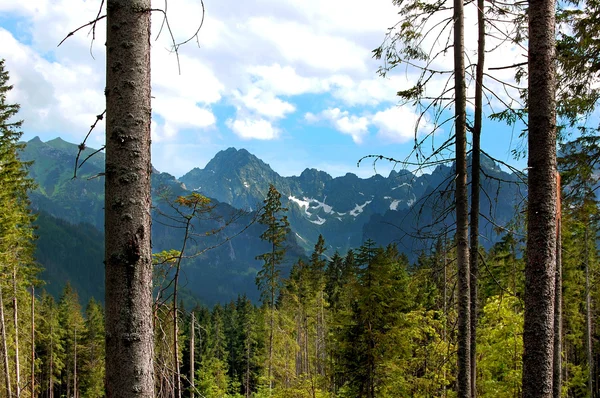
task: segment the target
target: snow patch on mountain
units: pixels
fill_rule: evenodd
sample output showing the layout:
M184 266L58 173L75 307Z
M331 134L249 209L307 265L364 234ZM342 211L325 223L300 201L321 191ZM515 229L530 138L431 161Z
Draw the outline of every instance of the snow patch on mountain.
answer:
M289 196L288 199L296 203L300 208L300 209L304 209L305 212L308 216L312 215L308 212L308 209L310 205L310 201L305 198L304 199L304 200L299 199L293 196Z
M312 207L316 210L322 207L325 212L326 213L331 214L333 211L332 207L326 204L315 199L309 199L310 203L316 203L316 205ZM324 199L325 202L326 198L326 196ZM303 198L306 199L308 198Z
M372 201L370 200L368 201L367 201L362 205L360 205L356 204L354 209L350 211L350 214L354 217L356 217L363 212L365 206L371 203Z
M409 186L410 188L411 184L407 183L404 183L396 187L392 188L392 190L395 190L401 188L405 186Z
M308 220L312 223L319 225L322 225L327 221L319 216L317 216L317 220Z
M296 203L300 208L304 210L307 216L312 216L312 212L317 211L322 208L325 213L330 214L334 212L332 207L324 202L326 200L326 196L323 202L313 198L303 197L301 200L293 196L289 196L288 199Z
M398 207L398 205L401 201L396 199L392 201L389 207L390 210L396 211Z
M298 237L298 238L304 242L307 242L304 238L297 233L294 234Z

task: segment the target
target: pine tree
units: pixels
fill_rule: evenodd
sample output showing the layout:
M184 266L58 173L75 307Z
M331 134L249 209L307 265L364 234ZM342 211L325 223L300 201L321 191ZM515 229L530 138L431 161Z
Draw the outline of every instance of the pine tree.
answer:
M79 397L79 391L77 387L78 367L77 357L81 356L82 346L82 341L85 334L85 325L77 292L67 283L64 288L58 304L58 313L60 329L64 332L62 345L65 351L65 366L63 369L61 384L61 389L67 396Z
M261 215L259 222L268 228L261 234L260 238L270 244L271 250L256 257L263 262L263 266L257 275L256 282L261 292L261 299L269 313L268 320L269 324L267 376L270 392L273 387L272 377L273 365L273 345L275 322L275 301L280 289L281 282L280 278L281 272L280 267L283 262L285 255L285 244L289 230L289 223L286 215L281 214L286 212L287 208L282 207L281 202L281 195L271 183L267 197L264 202L265 206Z
M88 303L85 312L85 333L82 337L83 351L81 355L81 397L99 398L104 396L104 377L105 371L104 362L105 358L104 335L104 314L102 306L92 298Z
M22 384L20 375L21 363L29 351L19 345L26 335L20 327L19 300L26 297L26 289L36 282L37 267L33 259L34 243L33 222L35 218L29 208L28 191L34 187L33 181L28 177L27 168L29 164L20 160L19 153L25 145L20 142L22 121L15 120L20 105L7 103L7 94L13 87L8 84L9 74L5 67L4 60L0 60L0 324L2 335L2 344L5 396L20 395ZM13 348L9 354L9 340ZM12 313L7 312L7 308L12 308Z

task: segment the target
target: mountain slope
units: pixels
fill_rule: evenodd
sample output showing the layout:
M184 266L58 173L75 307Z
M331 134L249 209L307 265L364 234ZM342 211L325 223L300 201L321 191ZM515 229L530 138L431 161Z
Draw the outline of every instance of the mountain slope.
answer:
M195 168L178 180L167 173L154 172L152 176L153 201L155 208L153 216L153 250L177 249L181 246L182 232L168 227L169 221L160 217L161 213L176 215L169 204L176 196L199 192L215 200L214 216L195 225L197 231L215 230L240 209L255 210L261 206L271 183L282 193L283 205L287 207L291 229L288 267L299 257L312 250L320 234L326 239L328 255L360 246L367 237L381 244L396 242L412 261L445 227L451 231L453 220L452 212L444 211L452 202L451 186L453 171L451 166L438 166L429 174L416 175L406 170L392 171L387 178L377 174L365 180L351 173L335 178L322 171L307 168L299 176L283 177L262 161L244 149L229 148L216 154L204 169ZM22 156L23 160L35 160L30 173L40 186L31 196L33 207L72 224L87 223L103 231L103 177L88 179L103 172L104 157L101 153L92 158L79 170L77 179L72 179L77 146L58 139L46 142L35 139L27 144ZM261 264L254 258L269 248L259 239L263 226L253 225L235 239L186 263L185 272L190 292L208 303L230 299L239 293L246 293L256 300L255 275ZM512 218L523 197L514 175L504 172L490 159L483 157L481 206L482 210L482 244L487 247L497 239L491 219L502 226ZM222 238L207 236L190 246L190 253L198 252L218 243ZM254 213L248 213L230 225L224 236L240 230L251 220ZM430 236L422 240L418 235Z

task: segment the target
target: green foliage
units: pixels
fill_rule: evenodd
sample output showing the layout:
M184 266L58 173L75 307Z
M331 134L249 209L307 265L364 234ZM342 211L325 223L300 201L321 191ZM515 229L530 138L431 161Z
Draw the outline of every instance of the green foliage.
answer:
M261 299L272 309L274 305L274 300L280 286L280 278L281 272L278 267L282 264L285 254L285 244L289 230L289 223L286 216L281 213L286 213L287 209L281 206L281 195L272 184L270 185L268 195L264 202L264 207L258 222L267 228L259 237L270 244L271 250L256 257L263 262L263 266L257 275L256 282L261 292Z
M85 311L85 333L82 340L83 349L80 356L82 360L80 381L82 397L99 398L104 396L104 379L105 369L104 365L105 355L104 328L104 311L101 305L93 299L90 299Z
M523 349L522 335L523 331L523 303L514 296L493 296L487 300L480 318L480 330L478 334L477 353L479 359L478 366L478 391L482 397L492 397L507 398L521 395L522 365L521 361Z

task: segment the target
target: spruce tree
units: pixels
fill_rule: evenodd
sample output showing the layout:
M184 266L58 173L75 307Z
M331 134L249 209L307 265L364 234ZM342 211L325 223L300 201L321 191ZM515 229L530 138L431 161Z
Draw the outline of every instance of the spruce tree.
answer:
M256 282L261 292L261 300L269 312L268 320L269 324L269 329L268 334L269 338L268 345L268 377L269 389L271 392L273 385L272 381L273 359L273 344L275 321L275 300L280 290L281 280L281 273L280 266L283 262L286 250L285 244L289 230L289 223L285 214L287 210L281 203L281 195L271 183L265 203L259 222L268 228L259 236L263 240L269 242L271 247L269 251L256 257L263 262L263 267L257 274Z
M8 84L9 74L5 67L4 60L0 60L0 315L2 338L2 349L4 360L4 395L11 397L13 391L19 397L21 384L19 366L27 352L19 347L19 342L25 340L25 335L19 337L19 324L18 303L19 297L25 297L26 289L34 283L38 269L33 260L34 246L33 222L35 217L29 208L28 191L34 187L33 181L28 177L27 170L28 163L20 161L19 154L25 144L20 143L22 121L14 120L20 107L7 101L7 95L13 87ZM8 318L12 315L12 330L8 328ZM8 341L12 341L11 354L8 348ZM12 314L4 309L12 307ZM10 306L5 305L10 301Z

